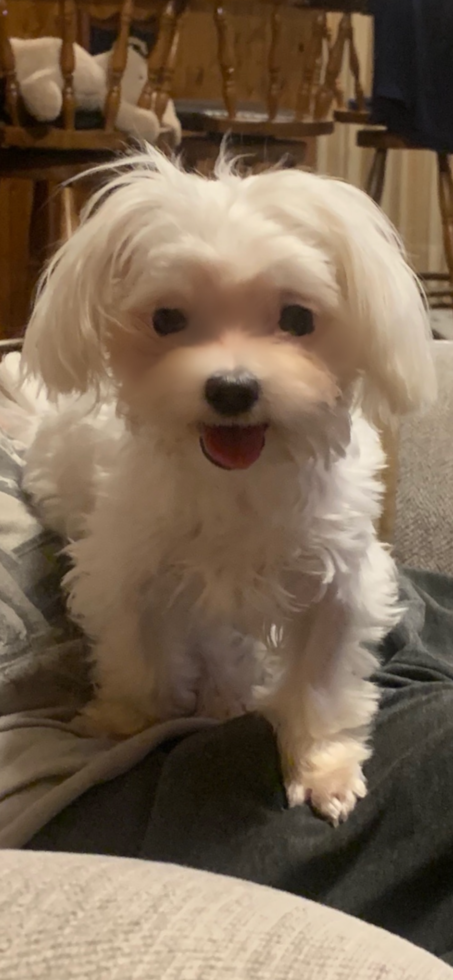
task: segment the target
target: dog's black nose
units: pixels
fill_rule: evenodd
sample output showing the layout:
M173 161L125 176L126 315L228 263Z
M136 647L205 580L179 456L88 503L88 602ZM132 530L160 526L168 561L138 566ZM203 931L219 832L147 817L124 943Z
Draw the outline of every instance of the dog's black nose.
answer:
M217 373L208 378L205 387L205 398L209 405L219 414L225 416L236 416L250 410L259 398L260 392L260 385L254 376L246 372Z

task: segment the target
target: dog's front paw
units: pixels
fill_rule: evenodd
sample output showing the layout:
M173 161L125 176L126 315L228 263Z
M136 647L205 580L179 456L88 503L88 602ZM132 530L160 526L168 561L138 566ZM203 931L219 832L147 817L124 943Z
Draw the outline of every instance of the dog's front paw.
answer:
M320 776L315 780L310 776L297 780L290 780L286 785L286 790L288 801L290 807L296 806L308 801L314 810L335 826L345 821L354 808L358 799L363 798L367 793L366 783L359 766L356 773L351 775L349 779L342 777L336 778L333 773L327 775L324 781Z
M129 737L140 732L151 726L157 719L152 718L150 713L146 713L138 707L121 701L94 699L84 707L73 723L73 727L81 734L93 737L105 736L115 738L122 738Z
M297 771L290 772L285 782L288 803L290 807L308 802L317 813L336 826L341 822L345 821L354 808L358 799L365 797L367 792L366 782L359 764L354 760L348 761L346 754L338 746L338 753L331 749L327 752L313 753ZM337 765L335 761L335 754L338 754Z

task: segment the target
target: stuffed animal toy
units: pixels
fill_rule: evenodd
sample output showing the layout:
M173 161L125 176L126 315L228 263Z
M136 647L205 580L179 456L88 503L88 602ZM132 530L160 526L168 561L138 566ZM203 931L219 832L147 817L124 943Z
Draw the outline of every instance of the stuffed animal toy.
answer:
M30 115L40 122L54 122L62 111L63 78L60 67L61 38L45 37L34 39L10 39L15 59L18 86L25 105ZM147 76L147 68L144 43L134 38L129 41L126 66L121 85L121 99L116 121L116 128L151 143L155 142L160 130L160 124L154 112L139 107L137 103ZM75 67L73 79L76 108L87 111L102 111L108 88L108 72L111 50L94 56L75 43ZM173 144L178 145L181 138L181 127L176 115L173 103L169 101L161 125L171 130Z

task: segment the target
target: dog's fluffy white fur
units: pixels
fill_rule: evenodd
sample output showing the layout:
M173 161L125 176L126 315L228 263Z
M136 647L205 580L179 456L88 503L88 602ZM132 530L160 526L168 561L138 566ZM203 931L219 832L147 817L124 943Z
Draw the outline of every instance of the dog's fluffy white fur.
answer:
M157 720L197 712L224 718L256 703L275 726L290 804L307 800L334 823L345 818L366 789L361 766L369 755L368 739L378 693L370 677L377 663L372 648L400 618L394 562L374 531L381 507L383 457L377 432L364 416L384 420L427 403L435 392L429 334L422 297L395 233L382 213L363 193L346 184L293 169L240 178L223 159L212 181L187 173L152 150L121 163L86 211L80 228L55 256L42 285L26 336L24 357L27 373L42 378L55 405L46 414L28 454L25 483L47 523L71 539L72 570L67 578L70 611L92 640L95 696L85 713L91 724L111 734L127 735ZM214 465L199 447L204 427L232 424L266 427L264 448L252 466L227 471ZM238 418L219 417L204 396L207 378L240 370L259 382L259 399ZM281 310L289 304L312 310L315 330L303 337L280 329ZM161 308L184 310L187 328L169 336L157 335L152 313ZM263 647L272 655L273 677L256 692Z

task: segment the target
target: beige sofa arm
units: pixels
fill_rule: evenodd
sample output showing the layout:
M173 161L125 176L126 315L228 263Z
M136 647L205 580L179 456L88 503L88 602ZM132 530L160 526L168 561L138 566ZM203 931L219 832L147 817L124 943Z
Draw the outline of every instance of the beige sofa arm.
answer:
M343 914L281 892L242 881L174 866L116 858L10 851L0 851L0 976L5 980L200 980L341 980L449 980L453 979L453 970L425 952L400 939Z

